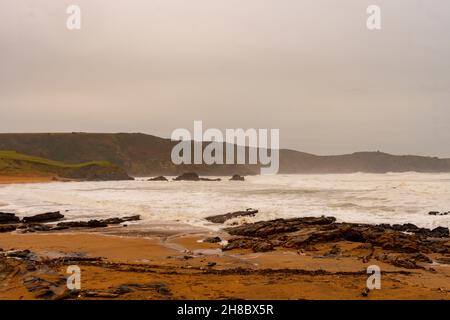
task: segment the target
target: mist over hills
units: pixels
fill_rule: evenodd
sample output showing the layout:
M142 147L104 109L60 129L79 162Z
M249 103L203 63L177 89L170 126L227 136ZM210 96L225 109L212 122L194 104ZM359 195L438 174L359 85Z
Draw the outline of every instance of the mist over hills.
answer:
M174 165L171 160L171 150L177 142L155 136L138 133L43 133L27 133L23 134L0 134L0 150L11 150L30 155L70 163L79 163L91 161L108 161L124 168L132 176L175 175L188 171L194 171L204 175L260 174L260 165ZM392 155L380 152L359 152L344 155L320 156L292 150L280 149L280 174L347 173L360 172L375 173L416 171L417 172L450 172L450 159L442 159L435 157L428 157L408 155Z

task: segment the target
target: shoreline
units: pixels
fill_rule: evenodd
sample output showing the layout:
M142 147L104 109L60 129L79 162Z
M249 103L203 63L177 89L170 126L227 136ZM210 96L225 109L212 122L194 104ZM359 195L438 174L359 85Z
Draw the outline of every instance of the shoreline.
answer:
M53 176L10 176L0 175L0 185L17 184L39 183L41 183L60 182L62 180L56 180L59 179Z

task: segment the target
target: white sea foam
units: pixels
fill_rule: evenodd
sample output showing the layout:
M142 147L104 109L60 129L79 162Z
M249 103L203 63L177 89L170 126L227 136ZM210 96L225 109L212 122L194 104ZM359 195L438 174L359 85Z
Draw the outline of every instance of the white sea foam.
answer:
M413 223L422 227L450 226L450 216L429 216L428 211L450 211L450 174L429 174L407 173L370 174L356 173L357 174L248 176L245 182L233 182L226 180L219 182L150 182L140 178L136 181L29 184L5 185L0 186L0 203L6 204L1 210L14 212L21 216L61 209L68 219L85 219L140 214L145 222L176 221L215 229L219 227L204 220L206 216L220 214L252 207L260 210L256 217L238 220L248 222L278 218L327 215L336 217L339 221L369 223Z

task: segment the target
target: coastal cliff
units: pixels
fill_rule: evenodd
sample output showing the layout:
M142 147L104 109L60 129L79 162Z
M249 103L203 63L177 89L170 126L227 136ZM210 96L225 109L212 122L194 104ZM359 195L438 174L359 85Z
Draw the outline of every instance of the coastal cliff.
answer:
M52 159L66 163L75 164L90 161L94 159L107 161L124 169L133 176L179 175L185 172L195 172L201 175L230 176L235 174L244 175L254 175L260 173L260 165L236 165L232 164L218 165L174 165L171 160L171 151L177 142L155 136L139 133L52 133L0 134L0 150L12 150L37 157ZM362 172L369 173L404 172L450 172L450 159L409 155L393 155L381 152L359 152L343 155L321 156L293 150L281 149L279 174L317 174Z

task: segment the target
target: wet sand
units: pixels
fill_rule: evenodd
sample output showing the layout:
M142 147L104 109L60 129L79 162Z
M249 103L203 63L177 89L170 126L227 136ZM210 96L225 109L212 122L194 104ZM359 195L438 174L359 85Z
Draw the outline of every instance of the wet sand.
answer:
M222 244L199 242L207 237L218 235L224 240L231 237L224 233L204 234L197 230L182 233L146 232L145 237L137 236L135 231L120 233L120 228L106 228L94 232L77 232L26 234L8 233L0 234L0 247L5 252L9 250L30 250L33 257L23 258L0 257L0 299L245 299L450 299L450 265L425 264L418 269L405 269L373 260L365 262L358 258L360 249L356 243L342 241L318 245L313 251L300 251L292 249L283 249L262 253L241 249L222 251ZM367 296L363 296L368 276L366 268L373 263L382 269L381 290L370 290ZM81 269L81 291L72 294L66 288L67 269L68 265L78 265ZM334 256L325 254L337 245L343 254Z

